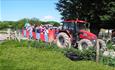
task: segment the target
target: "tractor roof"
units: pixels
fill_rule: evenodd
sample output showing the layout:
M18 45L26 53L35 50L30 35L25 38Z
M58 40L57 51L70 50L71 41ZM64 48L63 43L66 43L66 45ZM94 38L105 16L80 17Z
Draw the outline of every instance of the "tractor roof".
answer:
M77 20L64 20L64 22L73 22L82 23L86 23L88 22L84 20L80 20L76 19Z

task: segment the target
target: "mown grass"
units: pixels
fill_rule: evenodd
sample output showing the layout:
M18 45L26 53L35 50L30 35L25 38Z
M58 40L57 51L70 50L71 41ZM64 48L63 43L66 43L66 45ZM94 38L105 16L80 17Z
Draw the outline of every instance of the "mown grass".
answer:
M115 68L110 67L102 64L98 64L92 61L71 61L70 59L66 58L62 52L59 52L62 50L55 48L50 48L52 47L48 48L47 47L41 48L43 47L37 48L33 47L29 47L28 48L26 44L28 42L25 42L23 46L26 46L26 47L20 47L23 45L19 45L22 44L17 42L17 41L7 41L1 44L0 45L0 70L115 70Z

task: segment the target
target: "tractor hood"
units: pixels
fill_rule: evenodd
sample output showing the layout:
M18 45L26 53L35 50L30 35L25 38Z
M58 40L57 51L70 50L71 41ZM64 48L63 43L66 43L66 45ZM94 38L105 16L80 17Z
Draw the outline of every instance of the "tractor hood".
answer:
M82 39L95 40L97 39L97 36L94 34L88 31L82 30L80 30L79 38L80 37Z

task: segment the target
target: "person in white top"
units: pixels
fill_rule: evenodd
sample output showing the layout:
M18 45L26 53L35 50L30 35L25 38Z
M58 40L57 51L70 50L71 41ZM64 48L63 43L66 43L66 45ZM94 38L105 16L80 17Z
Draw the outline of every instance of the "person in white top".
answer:
M36 39L39 40L40 38L40 28L38 24L35 29L36 35Z
M45 41L46 42L48 42L48 33L49 33L47 28L45 27L44 31Z
M31 25L27 22L26 24L25 22L24 29L24 37L26 37L26 29L27 31L30 26Z
M32 37L33 26L31 25L27 27L27 31L29 31L29 38L32 39L33 35Z

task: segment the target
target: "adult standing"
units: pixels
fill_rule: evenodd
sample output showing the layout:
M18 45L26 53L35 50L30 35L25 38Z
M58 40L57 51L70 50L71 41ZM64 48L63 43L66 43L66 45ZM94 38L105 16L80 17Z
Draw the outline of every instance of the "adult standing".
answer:
M36 39L39 40L40 38L40 26L38 24L36 27L35 33L36 31Z
M48 28L45 28L44 33L45 38L45 42L48 42Z
M29 38L32 39L33 37L32 33L33 29L33 27L31 23L30 25L27 29L28 32L29 30Z

